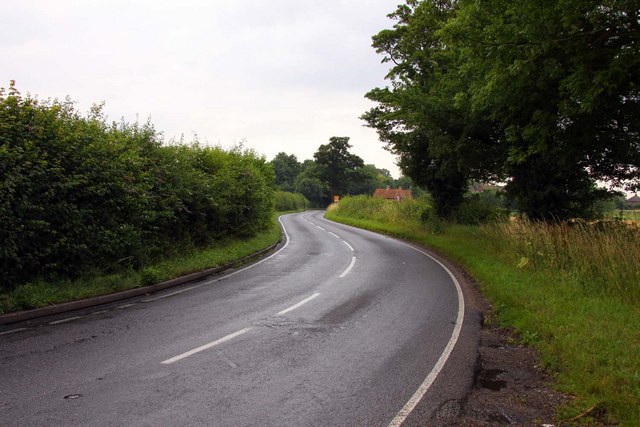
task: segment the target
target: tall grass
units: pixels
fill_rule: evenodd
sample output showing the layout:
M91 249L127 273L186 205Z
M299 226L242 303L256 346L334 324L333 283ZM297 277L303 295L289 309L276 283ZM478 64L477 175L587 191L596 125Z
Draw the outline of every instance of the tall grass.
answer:
M581 222L573 224L548 224L519 219L500 223L485 224L480 228L482 232L494 237L503 247L519 257L518 264L519 268L530 268L550 271L573 278L584 290L593 293L604 293L640 303L640 227L618 222L601 222L592 224Z
M577 416L577 425L640 425L640 231L637 226L617 222L611 223L550 225L520 220L488 223L480 226L444 224L437 233L421 222L424 216L405 215L408 208L401 203L382 203L378 200L362 198L355 200L346 197L326 214L328 218L352 225L390 234L433 247L461 265L476 279L482 291L492 302L499 322L518 331L524 342L539 349L543 365L554 378L554 386L572 397L568 404L559 409L559 420L570 420ZM429 205L418 201L426 213Z
M362 195L344 198L339 204L330 206L330 210L335 209L339 209L339 214L359 219L369 219L380 221L406 224L421 224L424 218L430 216L433 210L427 199L405 199L399 202Z

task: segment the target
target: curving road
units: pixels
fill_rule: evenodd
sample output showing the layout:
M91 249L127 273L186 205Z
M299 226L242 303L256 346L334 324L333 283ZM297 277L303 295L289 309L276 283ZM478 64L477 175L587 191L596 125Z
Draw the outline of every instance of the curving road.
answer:
M119 303L0 328L0 426L98 425L333 426L373 426L429 424L429 420L455 410L471 382L479 322L468 306L465 312L463 295L458 284L444 267L424 253L397 240L330 222L318 211L280 217L289 239L275 254L254 265L227 275Z

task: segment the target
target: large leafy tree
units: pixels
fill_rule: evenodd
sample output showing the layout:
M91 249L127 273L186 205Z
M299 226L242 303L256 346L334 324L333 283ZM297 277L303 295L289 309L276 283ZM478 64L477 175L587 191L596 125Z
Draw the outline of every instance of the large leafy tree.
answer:
M289 155L283 152L279 152L274 158L271 163L275 173L275 182L280 190L292 192L295 188L295 180L302 170L302 166L298 161L295 155Z
M640 39L639 10L637 1L615 0L606 2L589 0L511 2L503 0L490 0L482 3L462 1L458 13L447 25L444 32L451 44L458 45L459 60L467 65L460 74L470 82L469 98L473 111L484 110L502 126L502 135L508 146L503 167L509 177L507 191L532 218L545 219L588 216L596 200L607 194L596 188L595 181L604 181L619 185L626 183L637 188L640 162Z
M548 220L588 215L593 203L605 194L595 186L599 180L638 189L640 174L639 126L640 30L637 0L584 0L511 2L506 0L409 1L391 15L398 23L390 30L384 30L374 37L374 47L393 65L388 76L392 83L391 88L373 90L366 95L379 104L362 117L375 128L391 150L399 154L402 171L431 191L441 214L445 215L455 206L468 179L506 179L508 193L531 218Z
M464 91L468 83L451 72L459 66L458 58L440 36L439 31L455 13L454 1L421 2L409 1L389 16L397 22L392 29L384 30L373 37L373 45L384 57L383 61L393 64L387 77L392 83L391 88L375 88L365 96L379 104L362 116L369 126L375 128L389 150L398 155L400 169L417 184L426 187L432 195L438 212L443 217L451 216L458 204L462 202L469 178L487 179L495 174L497 155L494 141L491 137L494 130L492 122L477 114L468 114L468 103L456 95Z
M330 194L344 195L349 194L353 184L361 178L361 174L364 163L360 157L349 152L351 146L349 143L349 137L331 137L328 144L324 144L320 146L314 155L315 162L318 168L319 175L320 179L327 183Z

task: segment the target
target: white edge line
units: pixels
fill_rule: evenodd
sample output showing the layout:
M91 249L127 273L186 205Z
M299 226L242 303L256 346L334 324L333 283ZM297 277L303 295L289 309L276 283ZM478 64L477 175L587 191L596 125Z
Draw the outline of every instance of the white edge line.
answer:
M280 249L269 256L257 262L247 266L239 270L230 273L225 275L203 283L204 284L214 283L223 280L240 273L244 271L257 266L275 256L278 254L288 246L290 239L285 227L281 220L282 217L290 215L291 214L286 214L288 215L283 215L278 218L278 222L279 222L282 228L283 232L285 236L285 243Z
M202 286L202 284L197 284L184 289L183 289L177 291L162 295L153 298L149 298L141 301L142 303L146 303L150 302L180 294L198 288Z
M245 333L253 328L249 327L235 332L217 340L184 353L174 357L161 362L163 364L170 364L183 359L197 353L201 352L217 345L221 344Z
M334 233L332 232L328 232L329 234L339 239L340 237Z
M344 278L351 270L355 264L356 260L356 257L354 256L351 261L349 265L345 271L338 277L340 278Z
M116 307L116 309L120 309L118 310L124 309L137 305L137 303L128 303L130 304L126 304Z
M347 242L343 240L343 242L353 253L354 249L348 242Z
M431 386L446 363L458 340L463 324L465 307L464 298L460 284L453 274L445 265L435 258L427 253L413 246L398 240L394 239L398 243L407 246L428 257L441 266L449 275L456 287L458 299L458 312L455 326L448 343L432 370L418 388L414 394L389 424L388 427L399 427L412 412Z
M55 325L72 321L79 319L80 319L84 316L75 316L71 317L55 321L49 322L49 325Z
M279 316L283 315L305 304L320 295L320 293L314 293L314 294L307 298L288 308L277 313L276 315Z
M29 330L29 328L15 328L17 329L7 330L9 331L0 332L0 336L2 335L6 335L23 331Z

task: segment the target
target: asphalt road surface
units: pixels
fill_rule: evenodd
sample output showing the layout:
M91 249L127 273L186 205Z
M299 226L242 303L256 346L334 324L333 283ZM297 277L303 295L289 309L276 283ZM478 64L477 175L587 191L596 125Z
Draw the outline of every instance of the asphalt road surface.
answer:
M282 216L281 220L289 239L273 255L250 267L226 275L113 304L5 326L0 329L0 426L100 425L319 426L374 426L427 424L441 413L454 410L471 383L478 327L457 283L447 269L423 252L388 237L329 222L317 211Z

